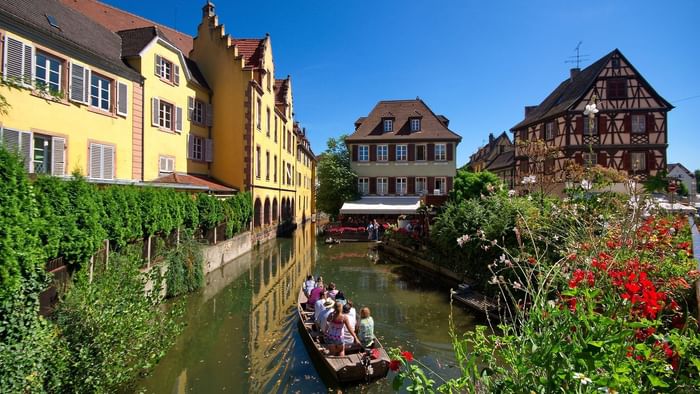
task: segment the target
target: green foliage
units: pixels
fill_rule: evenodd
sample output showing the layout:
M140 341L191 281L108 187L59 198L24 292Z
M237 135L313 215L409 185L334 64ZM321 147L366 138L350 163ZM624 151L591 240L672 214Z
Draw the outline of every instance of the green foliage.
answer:
M107 187L101 191L105 216L102 221L107 237L116 249L120 249L126 246L129 242L142 237L143 233L143 229L140 200L140 189L133 186L127 186L123 187Z
M204 260L200 244L189 237L185 237L186 241L182 242L175 248L171 250L166 254L165 259L167 267L166 278L166 297L176 297L196 290L202 287L204 280L204 275L203 268Z
M453 201L460 201L473 198L477 198L481 195L485 195L502 188L502 181L497 175L488 171L475 172L459 169L454 180L453 190L450 191L449 198Z
M93 282L89 283L88 270L81 270L74 279L74 283L67 293L56 311L56 319L70 350L70 376L65 377L63 391L70 392L113 392L136 379L142 371L153 366L171 345L180 328L175 319L179 308L166 312L157 306L159 286L144 296L144 275L139 270L140 258L126 255L119 255L111 259L109 269L95 275ZM152 269L148 277L153 283L160 283L162 279L157 269Z
M252 198L249 192L240 193L229 198L223 202L223 212L226 224L226 236L230 237L246 229L252 217L253 213Z
M696 184L696 191L699 195L700 193L700 169L696 169L694 173L695 174Z
M317 172L317 177L319 184L316 197L318 209L332 216L337 215L344 202L354 200L358 198L357 183L357 174L352 170L350 165L351 161L350 155L344 142L345 136L342 136L336 139L330 138L327 142L327 150L322 154L318 163Z
M197 199L199 214L199 224L204 229L209 229L213 228L219 224L224 220L224 211L223 204L216 197L208 195L200 195Z
M667 175L666 171L659 171L656 175L648 177L646 181L643 182L644 189L647 193L660 192L666 192L668 186L668 182Z

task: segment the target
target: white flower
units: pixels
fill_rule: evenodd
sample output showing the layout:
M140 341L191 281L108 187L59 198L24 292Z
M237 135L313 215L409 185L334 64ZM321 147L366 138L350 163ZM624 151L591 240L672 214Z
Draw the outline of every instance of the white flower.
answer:
M462 236L458 238L457 237L457 242L460 247L461 247L470 240L470 238L468 234L466 234Z
M550 308L555 308L556 306L556 305L555 301L551 300L549 300L548 299L547 304Z
M508 197L514 197L516 195L516 191L511 189L511 190L508 191Z
M585 179L581 181L581 187L585 190L589 190L592 188L592 184L591 181Z
M592 381L592 380L584 375L584 374L576 372L576 373L573 374L573 378L579 381L581 384L586 385L593 382Z
M517 289L521 289L522 287L522 286L519 281L518 283L517 281L513 283L513 288Z
M501 254L499 258L499 260L502 264L503 263L506 261L506 257L505 254Z
M664 369L667 371L672 371L673 369L672 365L670 364L665 364Z

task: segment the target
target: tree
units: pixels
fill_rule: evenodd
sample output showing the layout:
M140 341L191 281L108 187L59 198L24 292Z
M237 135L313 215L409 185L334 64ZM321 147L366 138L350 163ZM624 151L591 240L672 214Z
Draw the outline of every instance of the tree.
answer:
M352 169L350 165L351 162L350 155L344 141L346 136L344 135L336 139L330 138L327 142L327 149L322 154L318 164L317 171L318 184L317 189L317 205L318 209L333 216L337 215L344 202L354 200L358 198L357 184L357 175Z
M495 174L488 171L474 172L463 169L459 169L455 178L453 188L449 195L450 200L455 201L459 201L474 198L478 198L481 194L485 195L490 193L489 188L499 189L502 184L501 179Z

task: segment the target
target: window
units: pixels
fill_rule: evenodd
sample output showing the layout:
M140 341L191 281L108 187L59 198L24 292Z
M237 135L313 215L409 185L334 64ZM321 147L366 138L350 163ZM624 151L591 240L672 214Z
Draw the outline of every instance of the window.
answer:
M365 145L360 145L358 149L358 159L359 161L363 161L365 162L369 160L369 146Z
M609 79L607 82L607 99L623 99L627 98L627 80L624 78L618 78L614 79Z
M51 174L51 138L43 135L33 134L33 153L32 157L33 163L33 172L39 174Z
M420 131L421 129L421 119L419 118L412 118L410 121L410 128L412 132Z
M377 194L379 195L383 195L387 194L388 190L388 179L384 177L379 177L381 178L377 178Z
M89 177L93 179L114 179L114 147L109 145L90 143L89 149L90 151L90 164ZM174 159L173 161L173 167L174 165Z
M278 141L278 124L279 120L277 116L275 114L274 121L274 142L277 143Z
M612 68L615 69L619 69L620 67L620 59L618 58L613 58L611 61Z
M276 183L278 179L278 159L276 154L273 159L273 181Z
M173 157L163 156L159 156L159 171L161 174L165 174L174 172L175 164L175 160Z
M445 161L447 160L446 153L446 145L444 144L436 144L435 147L435 160L438 161Z
M396 148L396 160L399 161L407 161L407 145L397 145Z
M268 72L266 76L266 80L267 90L270 91L271 91L272 87L271 79L272 73L270 72Z
M9 151L16 152L20 154L24 160L24 168L30 173L39 173L50 174L60 176L64 175L65 163L65 138L61 137L54 137L0 127L0 145Z
M202 125L206 124L205 119L205 103L192 97L188 97L188 107L189 117L192 122Z
M631 123L632 133L645 133L646 131L646 115L645 115L633 114L635 115L631 115Z
M646 170L646 156L645 152L631 152L630 155L630 159L631 169L634 171L641 171Z
M400 177L396 178L396 194L401 195L405 195L407 192L407 178L403 177Z
M423 144L421 145L416 145L416 160L419 161L425 161L427 156L426 155L427 146Z
M111 99L111 80L93 73L92 72L91 80L90 101L90 105L105 111L110 111L111 107L110 103Z
M256 108L257 113L256 122L257 128L260 132L261 129L261 125L262 119L261 120L262 115L261 108L262 110L262 105L261 100L259 97L257 100L257 110Z
M446 178L442 177L436 177L435 180L435 187L434 194L439 195L444 195L446 192Z
M283 126L281 138L282 140L283 149L286 149L286 137L285 139L286 131L286 126Z
M519 139L523 141L527 141L528 139L528 132L527 128L526 128L519 130Z
M555 131L554 122L547 122L545 126L545 139L550 140L554 138L555 136Z
M191 152L191 159L195 160L204 161L204 143L205 139L201 137L190 134L192 143Z
M590 167L597 165L597 154L588 152L582 154L582 157L584 165Z
M261 175L261 150L260 146L256 146L256 162L255 175L257 179L260 179Z
M384 132L389 132L393 131L393 119L384 119L383 124L383 128Z
M159 107L159 120L158 125L162 128L168 129L172 129L172 118L173 108L172 104L167 103L160 100Z
M179 84L179 66L168 60L158 55L155 55L155 74L163 81L177 85Z
M62 61L40 52L36 52L35 79L36 89L44 90L55 93L61 91L61 83Z
M597 135L597 128L598 118L594 117L592 121L589 117L585 116L583 118L583 134L586 135ZM590 128L592 122L592 129Z
M270 181L270 152L268 151L266 151L266 180Z
M269 106L267 109L267 123L266 134L269 138L271 131L271 114Z
M416 193L419 194L425 194L427 191L427 181L425 177L416 177L415 181L415 185Z
M388 159L388 146L386 145L377 145L377 160L380 161L387 161Z

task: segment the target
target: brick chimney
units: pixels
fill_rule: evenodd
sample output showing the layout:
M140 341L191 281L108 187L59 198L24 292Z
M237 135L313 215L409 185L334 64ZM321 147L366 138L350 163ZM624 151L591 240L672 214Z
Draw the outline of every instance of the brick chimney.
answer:
M570 77L572 81L581 71L581 69L579 68L571 68L570 71Z
M526 119L537 107L538 106L536 106L525 106L524 109L524 113Z

